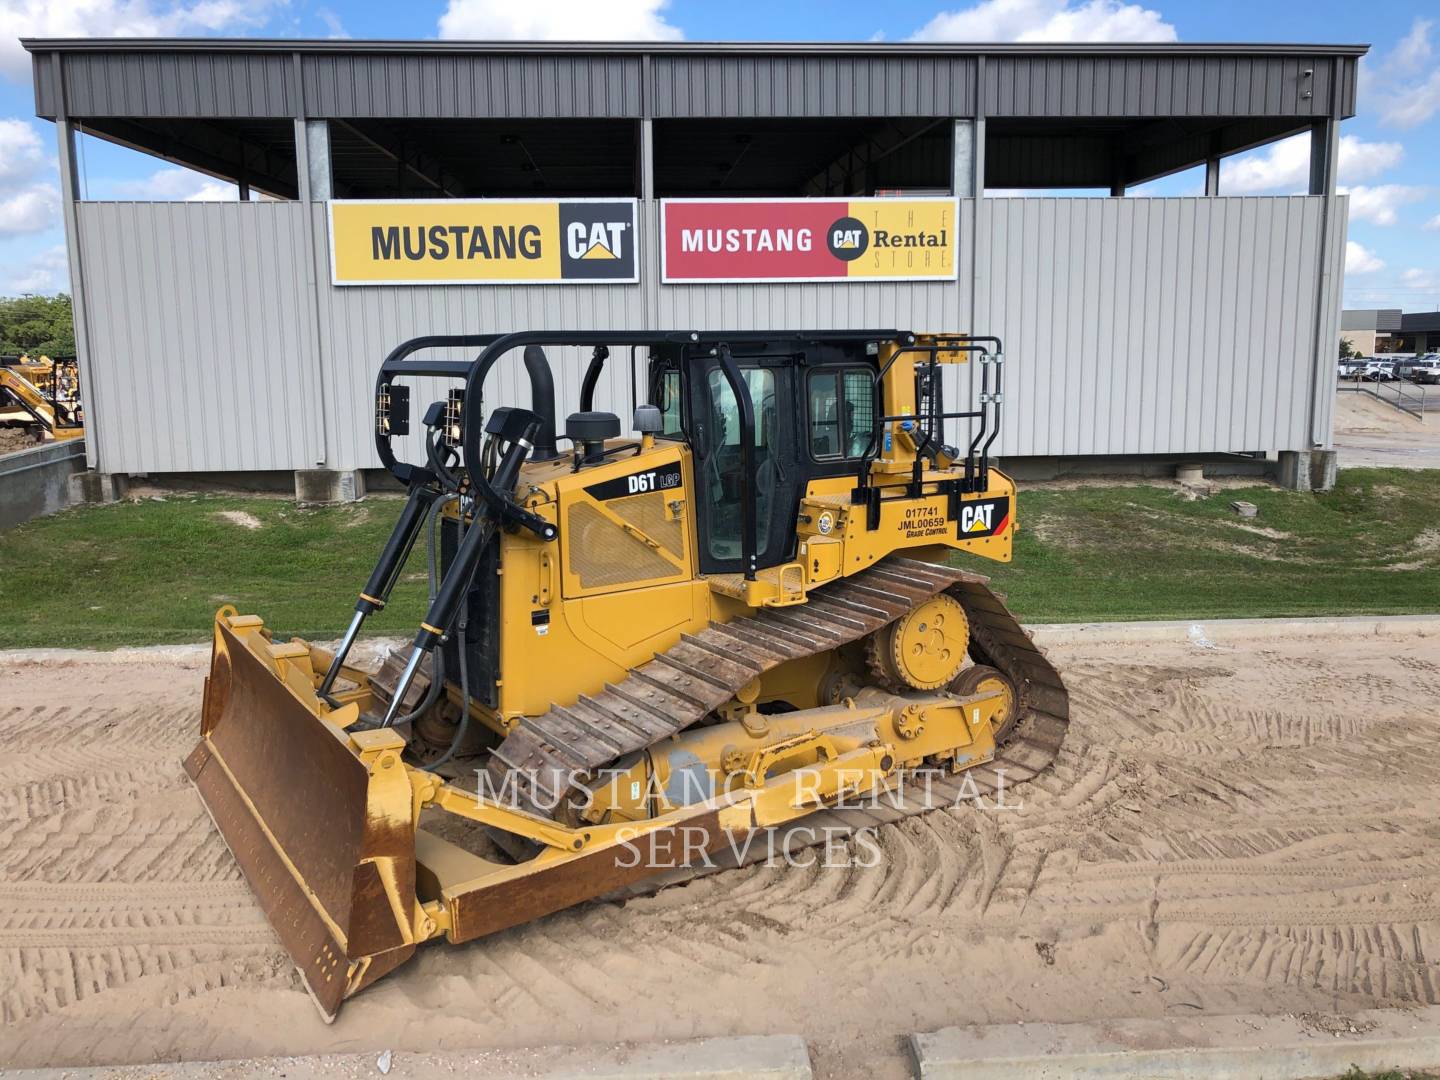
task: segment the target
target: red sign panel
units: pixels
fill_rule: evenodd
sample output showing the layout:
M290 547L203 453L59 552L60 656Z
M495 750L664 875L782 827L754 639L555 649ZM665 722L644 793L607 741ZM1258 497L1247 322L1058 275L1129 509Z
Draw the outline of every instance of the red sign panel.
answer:
M948 198L857 198L849 199L731 200L666 200L662 202L662 280L668 282L813 281L955 279L955 200Z

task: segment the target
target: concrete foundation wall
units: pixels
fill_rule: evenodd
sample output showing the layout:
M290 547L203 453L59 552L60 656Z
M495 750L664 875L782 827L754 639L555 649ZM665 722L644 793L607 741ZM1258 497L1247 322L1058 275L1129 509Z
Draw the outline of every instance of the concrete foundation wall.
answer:
M69 490L70 478L85 469L85 448L83 439L49 444L0 456L0 530L11 528L34 518L58 512L70 505Z

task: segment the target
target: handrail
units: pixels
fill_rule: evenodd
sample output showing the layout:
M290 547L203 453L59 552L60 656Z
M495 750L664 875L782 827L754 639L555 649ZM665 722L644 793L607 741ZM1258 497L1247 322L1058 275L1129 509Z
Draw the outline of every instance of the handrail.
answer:
M400 343L384 358L377 376L375 392L378 397L396 376L435 376L465 380L462 445L466 463L478 462L483 434L483 382L502 355L528 345L609 347L676 345L695 346L813 340L868 342L898 341L910 335L894 329L755 331L722 332L689 330L637 331L519 331L506 333L426 335ZM385 467L405 484L417 466L396 459L388 434L376 430L377 453ZM415 353L436 348L480 348L478 355L471 361L413 359Z
M1337 378L1337 393L1353 392L1364 393L1409 415L1423 420L1429 407L1427 387L1423 384L1407 384L1405 380L1398 379L1379 381L1359 378L1352 380ZM1393 397L1388 397L1380 391L1387 388L1395 393ZM1419 402L1413 406L1406 402ZM1420 392L1414 393L1415 388Z
M869 443L858 464L860 487L868 487L870 468L877 455L886 424L898 419L883 415L882 380L900 355L907 353L925 354L933 378L940 353L965 351L981 354L980 409L947 413L934 396L926 417L904 417L916 421L967 418L981 420L967 450L962 490L976 491L977 468L980 489L988 482L988 454L1000 431L1003 343L994 335L950 335L920 346L913 333L890 329L820 331L538 331L420 336L395 346L382 363L376 382L377 401L397 376L435 376L463 380L461 450L475 495L488 503L497 497L479 467L483 430L483 383L491 370L505 354L531 346L592 347L581 391L582 408L590 408L605 363L613 347L681 346L691 351L685 363L718 363L736 399L741 426L742 510L742 559L746 579L753 579L758 568L754 484L754 405L736 360L735 347L750 343L777 343L815 340L897 344L897 350L871 376L876 409ZM383 465L402 482L434 480L433 470L396 459L390 433L376 426L376 446ZM415 358L418 352L440 348L478 348L478 354L470 361ZM994 391L990 389L989 366L995 364Z
M981 374L980 410L953 412L935 411L933 398L929 419L936 420L971 418L980 420L979 430L973 435L965 460L965 490L974 490L976 474L976 451L980 449L979 486L982 491L988 484L988 453L1000 431L1001 367L1003 360L1003 343L999 337L991 335L959 335L936 337L933 344L914 344L914 335L908 335L909 340L894 352L884 365L872 374L872 392L875 416L869 440L857 466L858 485L862 489L868 486L871 467L882 445L885 424L899 421L919 421L921 416L884 416L882 396L882 380L902 354L915 353L926 355L932 378L938 363L937 356L943 352L975 352L980 354ZM996 384L994 394L990 394L988 364L996 364ZM989 426L989 413L991 405L994 410L994 427ZM985 344L994 344L994 353L985 348Z

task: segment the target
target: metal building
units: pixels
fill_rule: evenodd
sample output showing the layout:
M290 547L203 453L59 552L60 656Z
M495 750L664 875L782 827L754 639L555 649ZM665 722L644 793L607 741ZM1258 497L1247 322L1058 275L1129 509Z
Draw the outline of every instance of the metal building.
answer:
M56 122L93 468L113 474L373 468L371 385L376 364L397 341L420 334L565 327L776 328L880 326L999 334L1006 341L1007 390L999 452L1005 460L1291 453L1292 463L1329 446L1347 208L1334 187L1339 121L1354 114L1359 45L1090 45L530 44L201 40L30 40L38 115ZM240 203L93 202L78 197L74 135L83 131L238 183ZM1221 157L1304 131L1312 138L1308 195L1228 197L1219 189ZM1123 197L1127 187L1201 165L1193 197ZM860 223L858 248L812 250L809 222ZM558 357L562 415L575 404L583 357ZM625 365L611 363L603 393L623 416L633 395ZM1027 193L1093 187L1113 198L1028 197ZM502 375L497 397L525 403L524 379ZM727 247L730 227L747 244L773 245L739 260Z
M1348 342L1363 356L1375 355L1379 343L1392 344L1392 339L1400 335L1403 329L1401 309L1346 309L1341 312L1340 339Z

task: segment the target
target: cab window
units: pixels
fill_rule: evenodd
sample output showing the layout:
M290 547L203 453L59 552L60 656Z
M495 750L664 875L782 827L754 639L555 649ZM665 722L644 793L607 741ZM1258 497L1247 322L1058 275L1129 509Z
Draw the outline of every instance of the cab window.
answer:
M723 372L716 367L708 373L707 384L711 421L708 451L703 466L707 492L708 552L716 560L738 560L742 554L743 503L744 498L742 436L738 402ZM741 373L754 410L753 484L755 551L764 558L777 489L783 483L784 473L778 461L779 419L774 372L762 367L741 367Z
M869 447L874 425L874 398L872 377L868 369L857 368L811 371L808 382L809 439L812 456L818 460L861 457Z
M683 433L683 424L681 408L681 384L679 371L674 369L662 371L659 381L659 406L661 410L663 426L660 433L660 437L673 438L681 437Z

